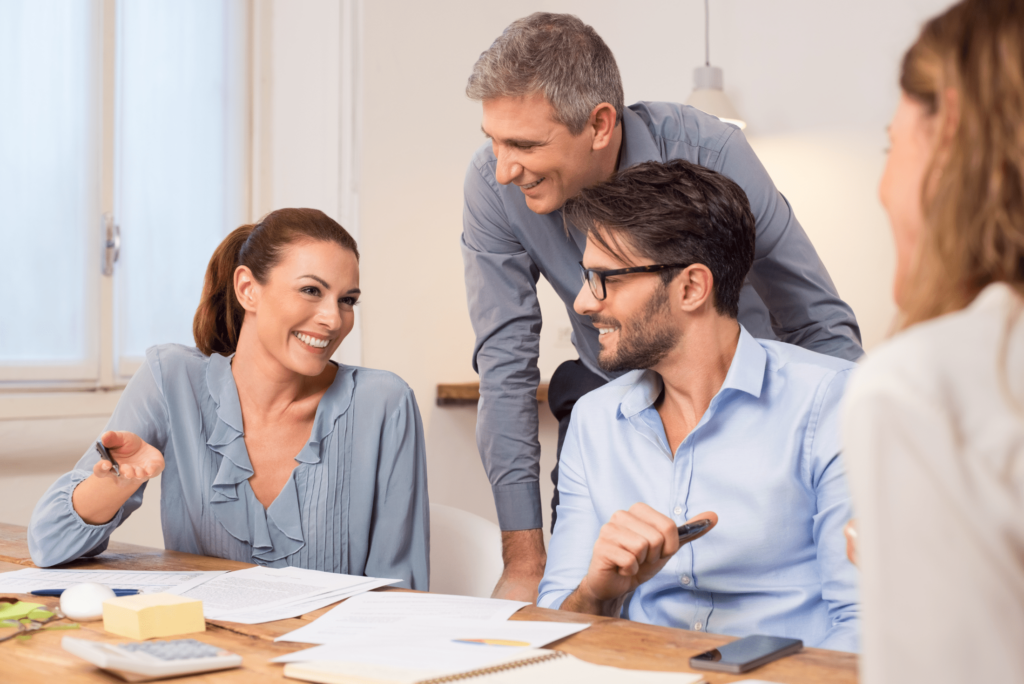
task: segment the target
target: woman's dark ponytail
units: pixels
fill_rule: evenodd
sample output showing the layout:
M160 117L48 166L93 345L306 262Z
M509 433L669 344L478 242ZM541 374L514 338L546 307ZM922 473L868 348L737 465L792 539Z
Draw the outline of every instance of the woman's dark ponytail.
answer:
M236 298L234 287L234 273L238 266L243 265L249 268L257 282L264 284L271 270L279 261L283 248L300 239L334 243L353 253L358 261L359 255L355 241L343 227L319 210L289 208L272 211L257 224L241 226L229 234L216 249L208 265L201 300L193 320L193 333L197 348L207 356L214 353L229 355L235 352L245 312Z
M252 224L239 227L230 233L216 249L208 265L200 302L193 320L193 333L197 348L207 356L216 353L228 355L235 351L244 314L244 310L237 300L234 289L234 273L239 263L239 253L256 225Z

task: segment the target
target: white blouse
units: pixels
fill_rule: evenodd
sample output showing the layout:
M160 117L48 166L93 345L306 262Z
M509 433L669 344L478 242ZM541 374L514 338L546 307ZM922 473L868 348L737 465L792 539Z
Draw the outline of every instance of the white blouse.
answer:
M968 308L910 328L877 349L854 375L847 396L843 427L846 459L858 522L858 559L861 570L862 642L861 681L867 684L890 682L1024 682L1024 316L1019 314L1024 302L1009 286L993 283Z

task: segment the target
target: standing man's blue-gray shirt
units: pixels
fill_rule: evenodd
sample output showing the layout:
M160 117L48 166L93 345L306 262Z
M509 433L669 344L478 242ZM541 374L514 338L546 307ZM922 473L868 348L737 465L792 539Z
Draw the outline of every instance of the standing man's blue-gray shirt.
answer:
M560 210L543 216L530 211L518 186L501 186L495 179L496 159L488 142L477 151L466 174L462 246L470 313L476 336L473 365L480 375L480 398L477 433L478 445L493 491L502 530L534 529L542 526L539 486L539 450L536 389L540 379L537 364L541 318L535 287L540 274L545 276L565 303L573 329L573 341L585 366L600 376L611 379L596 363L600 348L596 329L572 308L580 287L579 265L585 245L585 236L571 225L567 237ZM852 361L862 356L859 330L851 308L842 300L786 199L778 191L739 129L690 107L679 104L640 102L624 110L620 170L647 161L687 160L728 176L746 191L756 223L755 261L741 295L739 321L757 338L772 338Z

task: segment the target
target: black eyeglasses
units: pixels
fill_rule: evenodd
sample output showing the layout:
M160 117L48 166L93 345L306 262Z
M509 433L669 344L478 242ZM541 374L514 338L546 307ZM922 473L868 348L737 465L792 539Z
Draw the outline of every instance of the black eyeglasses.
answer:
M651 265L600 271L602 270L588 269L579 261L582 281L588 284L594 297L601 302L607 297L606 286L606 277L638 273L649 273L678 268L687 268L693 264L673 264Z

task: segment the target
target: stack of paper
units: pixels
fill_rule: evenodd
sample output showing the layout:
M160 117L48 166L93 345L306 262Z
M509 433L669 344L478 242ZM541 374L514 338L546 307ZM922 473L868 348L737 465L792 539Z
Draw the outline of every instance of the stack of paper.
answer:
M464 668L444 671L424 667L412 668L337 661L306 662L286 664L283 673L285 677L312 682L330 684L431 684L469 680L481 684L567 684L581 682L588 684L708 684L703 676L695 673L644 671L592 664L564 652L540 649L527 649L511 657L468 670ZM751 684L773 684L760 680L742 680Z
M482 667L564 638L586 628L589 624L548 622L508 621L509 617L528 603L432 594L390 592L355 596L302 628L278 637L277 641L315 643L319 646L279 657L274 662L340 661L439 672L450 672Z
M224 574L200 585L172 593L202 600L206 619L255 624L294 617L319 609L346 598L401 581L396 579L382 579L325 572L292 567L276 568L255 567Z
M331 573L292 567L278 568L255 567L237 571L188 572L27 569L0 574L0 593L27 593L43 589L64 589L81 582L94 582L118 589L135 589L143 593L169 593L201 600L205 619L254 624L295 617L325 607L343 599L401 581Z
M180 594L226 573L222 571L199 571L177 572L153 571L87 570L37 569L33 568L11 572L0 573L0 593L27 593L40 590L62 590L79 583L94 582L118 589L134 589L142 593L171 593Z
M367 629L420 619L455 620L483 620L503 622L529 603L508 600L486 599L449 595L405 592L363 594L350 599L312 622L308 625L278 637L275 641L282 641L319 644L342 642L366 633Z
M444 672L472 669L488 665L564 638L583 630L590 625L577 623L448 619L444 620L418 618L366 629L359 635L342 641L335 641L278 657L273 662L299 662L340 661Z

